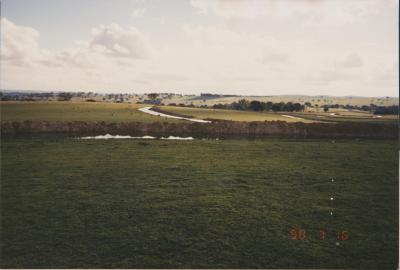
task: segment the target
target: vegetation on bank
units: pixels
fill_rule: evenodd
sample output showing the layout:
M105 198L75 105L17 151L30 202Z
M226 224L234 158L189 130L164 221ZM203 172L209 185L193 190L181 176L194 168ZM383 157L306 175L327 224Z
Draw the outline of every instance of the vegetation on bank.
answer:
M68 122L28 121L23 122L1 122L1 134L9 136L35 134L49 135L54 134L62 134L66 136L89 135L93 136L104 134L133 135L172 136L190 136L200 138L208 137L215 138L227 138L238 137L243 138L266 137L297 138L364 138L387 139L398 139L398 126L390 124L352 123L342 123L338 124L324 123L289 123L281 121L259 122L215 121L211 123L195 123L183 120L180 124L164 122L123 122L119 123L93 122L84 122L80 121Z

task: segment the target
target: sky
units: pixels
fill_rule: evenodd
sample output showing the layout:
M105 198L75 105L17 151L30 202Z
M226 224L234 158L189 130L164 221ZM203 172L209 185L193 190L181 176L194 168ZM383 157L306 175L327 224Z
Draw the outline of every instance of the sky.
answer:
M167 0L8 0L1 0L0 89L59 91L91 91L107 93L133 93L166 92L193 94L208 92L223 94L256 95L283 95L298 94L302 95L367 96L398 96L398 0Z

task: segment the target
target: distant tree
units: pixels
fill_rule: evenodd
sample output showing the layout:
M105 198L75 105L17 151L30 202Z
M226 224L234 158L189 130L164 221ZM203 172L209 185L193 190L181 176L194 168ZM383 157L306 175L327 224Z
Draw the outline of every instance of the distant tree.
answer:
M389 115L394 115L399 114L399 106L395 106L395 105L393 106L376 106L374 109L374 114Z
M259 101L254 100L250 102L249 109L255 111L262 111L264 109L263 104Z
M291 112L294 111L294 106L292 102L289 102L285 104L282 111L287 111Z
M272 111L277 112L281 110L281 103L273 103L272 107Z
M249 107L249 101L245 99L242 99L238 101L238 106L239 110L247 110Z
M67 92L62 92L58 94L58 101L67 101L71 100L72 96L72 94Z
M366 105L362 105L361 108L362 111L369 111L370 109L370 107Z
M213 107L215 109L225 109L226 108L224 104L218 103L219 104L214 104Z
M268 102L264 104L264 110L269 111L271 111L272 110L273 102Z
M234 102L230 104L230 109L236 110L240 110L240 106L238 102Z
M304 111L305 107L306 106L299 104L301 103L295 103L292 105L292 109L294 109L291 111L298 111L296 112L300 111Z
M324 106L324 112L328 112L329 111L329 107L328 106Z
M147 95L149 96L148 97L153 100L158 99L156 98L160 95L156 93L151 93Z

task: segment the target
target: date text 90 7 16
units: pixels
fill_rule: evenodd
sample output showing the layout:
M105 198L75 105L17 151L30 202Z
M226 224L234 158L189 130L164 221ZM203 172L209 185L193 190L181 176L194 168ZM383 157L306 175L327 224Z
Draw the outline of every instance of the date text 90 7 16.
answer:
M290 232L290 238L293 240L298 240L317 239L324 240L329 239L333 239L333 238L340 241L345 241L349 239L349 235L348 231L345 230L336 232L331 232L329 233L325 230L321 229L317 232L313 231L306 231L305 229L301 229L291 228L289 234Z

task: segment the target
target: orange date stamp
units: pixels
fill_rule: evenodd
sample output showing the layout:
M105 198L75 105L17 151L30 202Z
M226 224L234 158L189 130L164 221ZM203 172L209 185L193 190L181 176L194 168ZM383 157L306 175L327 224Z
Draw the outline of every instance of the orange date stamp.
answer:
M341 231L338 231L334 233L330 232L329 234L326 230L321 229L317 232L313 231L307 231L304 229L291 228L289 232L291 241L292 240L298 240L317 239L323 240L336 238L334 239L341 241L347 241L349 238L349 232L345 230Z

